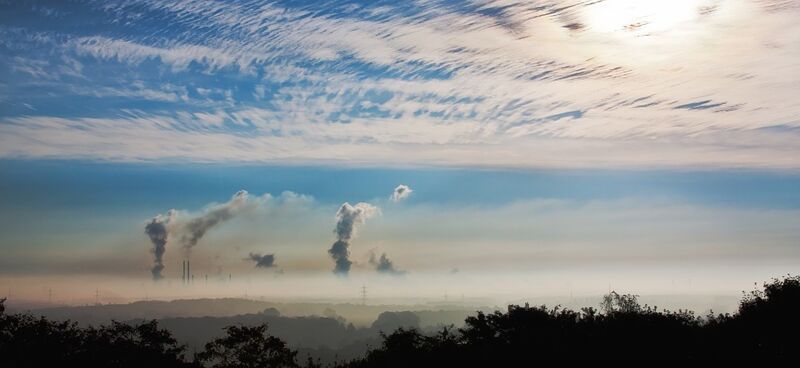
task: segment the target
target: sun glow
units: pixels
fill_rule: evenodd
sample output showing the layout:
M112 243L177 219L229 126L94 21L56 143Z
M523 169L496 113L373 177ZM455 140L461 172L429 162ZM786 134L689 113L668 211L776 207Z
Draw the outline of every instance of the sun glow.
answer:
M606 0L588 6L585 11L585 19L587 27L596 32L638 35L670 31L685 22L690 21L698 16L700 10L701 0Z

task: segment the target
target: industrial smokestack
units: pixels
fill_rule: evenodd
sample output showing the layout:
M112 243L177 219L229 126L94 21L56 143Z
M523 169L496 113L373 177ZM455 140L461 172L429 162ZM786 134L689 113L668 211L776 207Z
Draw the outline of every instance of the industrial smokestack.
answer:
M247 191L241 190L233 195L230 200L224 203L208 206L196 216L188 217L186 213L175 210L168 211L167 215L157 215L146 223L145 232L149 237L153 246L152 251L155 257L154 265L151 270L155 281L163 278L162 272L164 268L163 261L163 256L166 250L167 240L178 239L187 255L191 252L191 248L195 246L210 229L239 215L254 210L263 203L260 198L251 198ZM187 261L182 279L185 284L191 282L191 273Z
M345 276L349 273L352 263L349 258L350 254L349 248L350 240L356 236L356 228L357 224L363 224L367 219L380 213L379 208L368 203L361 202L353 206L346 202L339 208L336 215L337 223L334 231L337 236L337 240L332 245L328 252L335 262L334 273Z
M190 262L191 261L187 260L187 280L188 280L190 284L192 280L191 277L190 266Z

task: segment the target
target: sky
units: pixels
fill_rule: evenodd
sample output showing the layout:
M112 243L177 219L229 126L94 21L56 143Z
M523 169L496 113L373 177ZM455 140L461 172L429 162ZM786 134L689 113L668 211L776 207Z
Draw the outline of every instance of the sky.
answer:
M499 300L541 295L600 294L612 288L641 293L736 294L758 282L798 270L800 260L800 78L800 4L795 1L616 0L515 2L511 1L0 1L0 252L0 292L30 299L53 298L46 290L59 287L61 303L92 298L100 288L120 301L152 296L161 298L254 293L276 297L353 297L367 283L383 297L495 296ZM196 281L191 287L181 284L182 261L191 258Z

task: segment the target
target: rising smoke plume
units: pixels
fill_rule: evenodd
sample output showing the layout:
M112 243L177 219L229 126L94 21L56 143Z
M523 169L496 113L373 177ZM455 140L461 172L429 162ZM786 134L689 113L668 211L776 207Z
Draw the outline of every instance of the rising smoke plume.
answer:
M255 262L255 267L260 268L271 268L276 266L275 262L275 258L274 254L266 254L262 255L259 253L250 253L247 259Z
M334 273L347 276L353 262L349 259L350 253L349 248L351 239L355 238L356 232L356 228L358 224L363 224L367 219L380 213L379 208L368 203L357 203L354 207L346 202L338 210L336 216L337 222L334 232L338 238L331 247L328 252L335 262Z
M174 212L170 211L167 216L162 215L160 214L151 219L145 226L145 232L148 236L153 246L152 251L154 255L154 265L151 270L152 276L154 280L159 280L163 278L162 272L164 268L163 261L163 256L166 250L166 246L168 238L168 230L167 226L171 219L173 218Z
M370 255L369 263L374 266L376 271L380 273L398 276L403 275L407 273L406 271L396 269L393 262L387 257L386 253L382 253L380 257L376 257L376 253L372 252Z
M248 207L248 200L249 196L247 191L239 190L228 202L216 205L207 209L200 215L187 221L183 226L184 233L181 238L182 245L187 252L191 250L205 234L208 230L221 223L229 220L246 208Z
M168 238L174 238L179 235L184 251L189 252L206 233L210 229L257 205L259 201L251 200L247 192L241 189L227 202L209 207L196 216L184 220L185 213L174 210L170 210L166 216L159 214L147 222L145 226L145 232L148 236L153 246L152 251L155 257L153 266L151 270L154 280L162 279L164 266L163 259L166 249Z
M409 186L400 184L396 187L390 197L390 200L395 203L397 203L409 197L413 192L413 190Z

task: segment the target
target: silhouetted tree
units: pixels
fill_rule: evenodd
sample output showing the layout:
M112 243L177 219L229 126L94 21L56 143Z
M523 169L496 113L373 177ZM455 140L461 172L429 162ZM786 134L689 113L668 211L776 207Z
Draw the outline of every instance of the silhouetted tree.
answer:
M308 356L306 362L306 366L305 364L304 368L322 368L322 364L317 359L316 361L310 356Z
M800 359L800 276L788 276L763 284L763 290L755 290L745 295L739 307L737 315L717 327L718 331L717 338L727 339L732 348L739 352L740 356L761 364Z
M94 367L184 367L193 365L184 361L184 347L179 345L167 330L159 329L155 320L138 324L129 324L114 322L108 326L81 328L74 322L67 321L63 322L50 321L42 317L37 318L27 314L5 314L3 299L0 304L0 357L2 367L28 367L71 366Z
M288 348L285 342L280 339L267 334L267 323L255 327L241 326L230 326L225 328L227 335L206 344L205 350L197 355L199 361L212 367L225 368L231 368L262 367L267 368L298 367L296 360L297 352Z
M638 295L627 294L619 295L616 291L612 291L608 294L604 295L600 304L601 309L604 313L608 314L616 312L631 313L640 312L642 309L638 302Z
M99 328L90 328L85 331L84 344L89 346L92 360L104 362L104 365L119 367L168 366L178 366L184 364L184 355L185 347L178 344L176 340L168 330L158 328L157 321L153 320L134 325L113 321L111 325L103 326Z
M84 343L84 332L71 322L55 322L42 318L38 318L28 315L11 315L3 313L0 317L0 355L4 366L10 367L33 366L54 366L70 362L88 363L88 348Z

